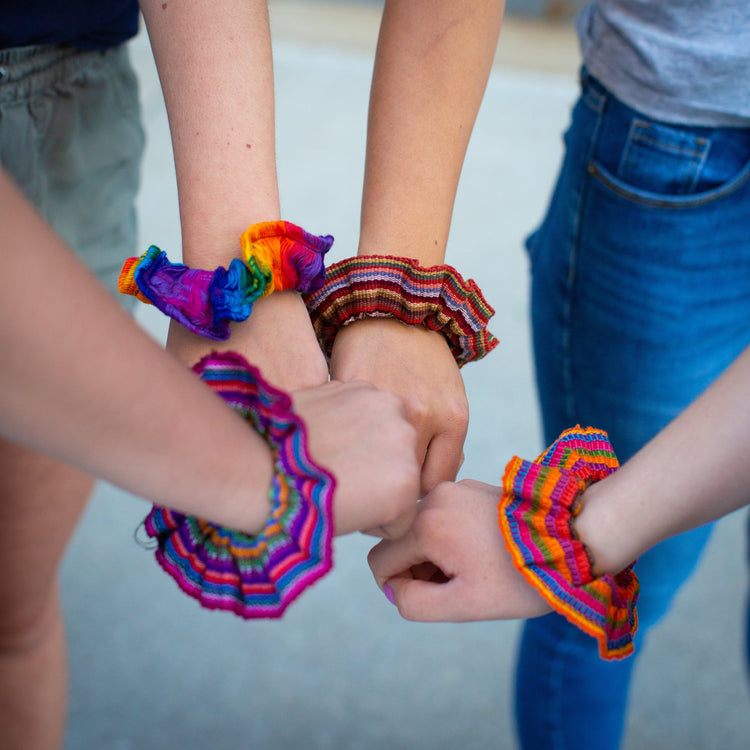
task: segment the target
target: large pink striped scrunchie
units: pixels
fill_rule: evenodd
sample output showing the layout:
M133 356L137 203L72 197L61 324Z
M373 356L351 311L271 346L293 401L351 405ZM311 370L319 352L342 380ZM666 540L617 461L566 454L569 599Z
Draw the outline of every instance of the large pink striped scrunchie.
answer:
M254 536L219 526L198 518L155 505L144 522L145 532L157 541L156 560L182 590L206 608L231 611L244 618L277 618L309 586L327 573L332 568L332 501L336 481L328 471L314 462L308 452L305 424L293 411L290 397L266 382L258 369L250 365L237 352L212 353L193 367L196 374L228 403L269 444L275 459L274 475L270 492L269 517L263 532Z
M325 282L321 288L304 296L316 334L324 351L330 356L334 340L339 329L359 319L370 317L391 317L410 325L423 325L429 329L440 332L446 339L459 367L471 361L481 359L497 345L497 339L485 328L494 312L473 280L465 281L455 269L448 265L422 267L413 259L389 256L370 255L353 257L337 262L327 268Z
M633 652L633 636L637 628L636 603L640 586L632 564L616 575L596 575L595 564L583 542L578 538L572 524L581 507L582 494L590 484L603 478L618 468L619 464L606 433L597 429L577 427L562 433L556 442L533 462L514 457L507 465L503 479L503 493L499 505L499 524L507 547L517 568L526 579L544 598L552 608L599 642L599 652L603 659L625 658Z

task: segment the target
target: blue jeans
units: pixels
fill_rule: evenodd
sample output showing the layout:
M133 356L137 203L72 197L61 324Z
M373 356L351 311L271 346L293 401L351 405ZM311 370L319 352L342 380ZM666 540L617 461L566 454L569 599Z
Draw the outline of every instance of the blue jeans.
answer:
M540 228L527 240L532 272L531 304L537 381L547 443L551 443L563 429L579 423L607 430L620 461L626 460L703 391L750 343L750 130L676 127L653 121L621 103L583 71L581 94L565 137L566 154L548 212ZM634 656L618 663L600 660L595 641L554 614L525 623L517 668L516 717L523 750L588 750L617 748L621 739ZM663 543L643 556L636 565L641 584L636 655L649 629L667 611L678 587L693 572L711 531L706 526Z

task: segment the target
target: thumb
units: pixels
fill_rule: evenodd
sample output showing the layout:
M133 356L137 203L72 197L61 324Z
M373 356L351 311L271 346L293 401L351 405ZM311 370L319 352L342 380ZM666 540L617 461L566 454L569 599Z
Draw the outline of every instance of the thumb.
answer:
M421 488L423 497L439 484L445 481L454 482L463 462L463 444L465 435L452 435L447 432L433 437L428 446L422 466L421 477Z

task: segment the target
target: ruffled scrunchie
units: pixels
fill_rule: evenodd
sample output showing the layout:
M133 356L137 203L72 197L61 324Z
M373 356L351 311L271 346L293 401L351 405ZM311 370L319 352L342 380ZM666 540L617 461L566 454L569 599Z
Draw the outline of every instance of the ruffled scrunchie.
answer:
M250 427L266 440L276 460L270 495L270 514L264 530L256 537L155 505L144 522L145 532L157 541L156 560L182 590L206 608L230 611L244 618L277 618L309 586L327 573L332 567L332 500L336 481L328 471L316 464L308 453L305 424L293 411L290 396L265 382L259 371L234 352L208 355L193 368L196 374L248 422Z
M499 504L499 525L516 567L531 585L541 594L551 607L581 629L598 640L600 656L605 659L624 658L633 652L633 636L637 628L636 604L639 590L638 580L632 564L616 575L597 575L591 554L575 532L573 521L580 511L582 495L590 484L603 478L618 468L619 464L605 431L577 427L564 432L556 442L533 462L514 457L507 465L503 479L503 494Z
M459 367L471 361L479 360L497 345L497 339L485 328L494 312L473 280L465 281L457 271L447 264L429 267L421 267L416 260L390 256L371 255L348 258L332 265L327 269L325 283L319 290L304 297L317 336L323 350L330 357L337 330L355 321L369 317L391 317L409 325L423 325L428 329L440 332L444 336Z
M117 286L121 293L135 296L142 301L153 305L197 335L219 341L227 340L230 335L230 321L245 321L251 313L255 301L276 291L292 289L304 294L322 287L325 277L324 256L333 244L333 236L313 236L291 222L276 221L254 224L239 238L243 259L234 258L227 269L220 267L212 271L190 268L183 264L170 262L165 252L153 245L139 258L129 258L125 263Z

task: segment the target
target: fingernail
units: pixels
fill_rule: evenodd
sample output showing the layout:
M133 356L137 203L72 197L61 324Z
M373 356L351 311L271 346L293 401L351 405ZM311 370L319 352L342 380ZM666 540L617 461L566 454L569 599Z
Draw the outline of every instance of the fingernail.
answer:
M395 605L395 596L394 592L392 588L389 584L385 584L383 588L383 592L390 603Z

